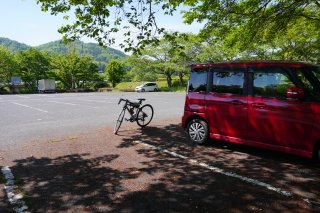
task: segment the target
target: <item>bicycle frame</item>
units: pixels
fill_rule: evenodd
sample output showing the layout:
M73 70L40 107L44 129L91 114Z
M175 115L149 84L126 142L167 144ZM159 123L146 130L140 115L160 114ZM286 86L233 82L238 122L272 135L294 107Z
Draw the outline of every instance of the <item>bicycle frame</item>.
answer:
M135 122L135 120L140 127L144 127L148 125L151 121L153 117L153 108L150 104L146 104L142 106L141 106L143 101L145 101L145 99L139 99L138 98L139 102L132 102L127 99L124 99L120 98L118 105L123 101L125 102L120 113L115 126L114 128L114 132L116 135L123 121L125 114L126 110L131 115L130 119L125 119L126 121ZM148 114L144 111L144 110L148 110ZM150 118L146 122L145 118Z
M119 104L123 101L125 101L125 103L123 107L124 110L128 111L128 112L130 115L131 116L129 120L131 122L133 122L137 120L138 111L141 105L141 101L139 104L139 106L134 106L134 104L128 100L126 99L120 99L118 104Z

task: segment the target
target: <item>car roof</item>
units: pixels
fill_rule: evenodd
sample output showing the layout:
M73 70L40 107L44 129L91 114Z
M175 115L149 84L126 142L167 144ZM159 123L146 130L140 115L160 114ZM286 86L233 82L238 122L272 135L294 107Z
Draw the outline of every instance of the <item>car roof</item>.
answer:
M299 68L297 67L315 66L317 65L315 65L303 62L290 61L270 60L261 60L257 61L235 61L221 62L213 63L195 64L191 64L190 67L193 68L201 68L228 67L244 67L253 66L257 67L270 66L277 66L294 67Z

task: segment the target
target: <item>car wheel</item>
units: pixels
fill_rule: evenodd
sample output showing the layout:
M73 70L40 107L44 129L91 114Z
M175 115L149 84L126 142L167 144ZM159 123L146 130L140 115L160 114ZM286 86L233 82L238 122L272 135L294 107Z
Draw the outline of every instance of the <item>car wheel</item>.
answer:
M156 88L155 87L154 92L157 92L159 90Z
M145 89L142 89L141 92L145 92Z
M188 134L191 140L195 143L201 145L206 143L208 139L209 132L208 130L208 126L206 122L202 120L198 119L194 119L190 121L187 128Z

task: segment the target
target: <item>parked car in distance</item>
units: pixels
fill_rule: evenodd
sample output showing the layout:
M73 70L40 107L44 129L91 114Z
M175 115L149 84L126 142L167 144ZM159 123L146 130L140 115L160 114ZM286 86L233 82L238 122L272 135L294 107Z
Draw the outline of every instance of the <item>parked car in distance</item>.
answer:
M251 61L247 62L229 62L191 65L191 73L188 85L182 122L182 127L186 129L191 140L199 144L203 144L210 138L220 140L303 156L320 160L320 66L299 62L277 61Z
M152 82L146 82L148 83L144 83L139 86L138 85L135 89L136 92L154 92L158 91L158 88L156 83Z

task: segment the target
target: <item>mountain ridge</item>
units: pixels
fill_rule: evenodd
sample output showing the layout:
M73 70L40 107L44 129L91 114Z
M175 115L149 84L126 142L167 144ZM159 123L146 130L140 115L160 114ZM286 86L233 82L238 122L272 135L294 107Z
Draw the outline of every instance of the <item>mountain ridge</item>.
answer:
M101 70L103 70L105 66L110 60L115 59L120 60L124 59L127 55L121 51L110 47L104 48L100 46L96 43L87 43L80 41L75 41L67 44L60 40L53 41L43 44L36 46L31 46L8 38L0 37L0 44L15 53L26 50L32 48L51 54L63 54L68 53L69 49L73 49L80 55L86 56L90 56L98 63Z

